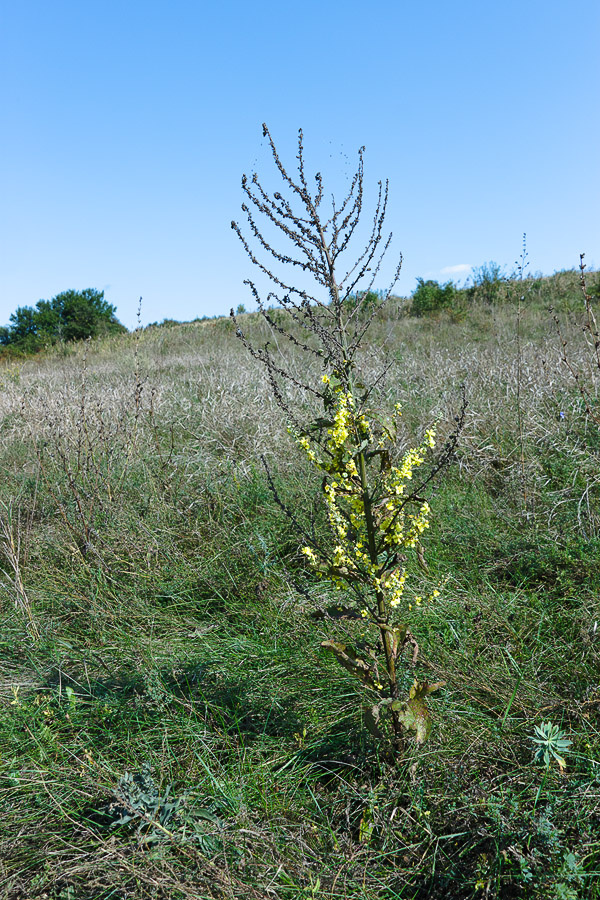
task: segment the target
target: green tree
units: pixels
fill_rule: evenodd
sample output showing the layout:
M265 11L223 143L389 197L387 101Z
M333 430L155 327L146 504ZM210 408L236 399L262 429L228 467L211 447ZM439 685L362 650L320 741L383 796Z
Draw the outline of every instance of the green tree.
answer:
M35 310L30 307L18 307L16 311L11 314L9 327L5 329L0 337L4 345L12 345L19 349L27 350L28 351L37 349L37 329L35 319Z
M59 342L68 342L85 339L103 334L125 332L125 328L116 318L116 308L104 299L104 292L89 288L81 291L70 290L60 293L50 300L39 300L35 307L19 307L10 317L10 325L6 328L0 329L0 344L27 352L34 352L45 346Z

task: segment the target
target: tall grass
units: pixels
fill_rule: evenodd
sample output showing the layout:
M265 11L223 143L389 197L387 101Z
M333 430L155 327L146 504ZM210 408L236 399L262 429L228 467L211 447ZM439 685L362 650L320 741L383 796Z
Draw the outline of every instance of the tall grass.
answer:
M547 305L555 307L573 364L588 373L591 396L597 397L597 380L578 330L583 313L574 272L531 283L521 311L520 396L525 474L533 502L531 518L522 517L515 304L472 299L461 317L449 309L434 317L412 318L399 303L374 319L368 364L376 377L392 363L380 386L384 405L406 400L407 444L418 437L420 422L436 420L441 438L452 430L457 388L464 381L469 402L463 436L447 478L436 491L424 591L450 573L439 604L418 610L419 677L447 682L430 742L390 768L360 717L360 687L318 647L329 631L311 612L329 601L323 584L309 581L308 597L296 595L293 573L306 574L299 541L274 503L258 460L265 453L286 503L307 508L318 488L266 388L265 380L223 320L150 329L19 362L19 368L0 370L0 498L20 536L19 577L28 605L18 601L10 553L0 543L0 567L3 572L0 649L0 896L2 900L144 898L514 898L599 897L600 854L599 517L598 470L600 442L569 371ZM572 740L565 772L534 762L534 727L551 720ZM243 326L260 337L263 324L250 313ZM288 365L305 365L286 347Z

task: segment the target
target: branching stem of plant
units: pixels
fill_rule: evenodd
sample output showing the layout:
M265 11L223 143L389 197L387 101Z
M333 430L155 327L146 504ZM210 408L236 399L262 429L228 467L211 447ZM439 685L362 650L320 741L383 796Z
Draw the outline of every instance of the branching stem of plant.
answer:
M297 175L292 178L283 164L267 126L262 126L286 192L266 192L256 174L242 177L242 187L250 204L242 204L253 244L235 221L231 223L251 260L280 292L267 295L290 315L286 326L276 321L252 281L247 282L261 313L271 328L297 349L322 361L321 388L292 374L281 354L276 361L269 343L258 347L247 338L231 311L237 334L254 358L265 366L274 397L287 415L291 433L313 466L322 473L323 498L331 541L321 541L298 522L296 514L286 509L278 494L274 497L308 545L302 549L311 568L341 594L350 619L363 620L365 626L377 629L378 650L357 651L351 644L330 639L321 643L377 700L364 718L376 738L384 737L377 722L386 713L391 729L390 751L395 758L402 754L405 733L412 730L421 744L429 734L430 720L425 700L439 685L415 682L406 701L401 701L396 667L404 646L413 645L413 664L419 649L405 621L411 609L425 598L416 596L410 603L405 596L408 556L414 555L424 566L420 535L428 527L430 509L421 492L450 459L462 421L439 458L415 490L407 485L435 444L433 428L427 429L420 445L399 454L397 446L400 404L385 424L370 406L375 385L365 386L358 377L356 356L374 316L389 300L400 272L401 256L388 289L376 295L379 303L369 306L366 300L392 240L383 233L389 185L380 183L370 237L338 280L335 271L345 257L363 211L363 149L348 193L338 207L334 197L327 217L320 210L324 195L322 174L315 175L315 192L311 193L305 176L302 131L298 137ZM286 384L323 403L323 414L303 425L287 400ZM294 286L280 271L281 264L297 268L313 279L319 289L314 294ZM286 238L291 251L277 249L271 245L255 221L255 211ZM277 270L262 263L252 244L275 259ZM376 654L383 657L381 678ZM427 599L432 601L440 592L435 588Z

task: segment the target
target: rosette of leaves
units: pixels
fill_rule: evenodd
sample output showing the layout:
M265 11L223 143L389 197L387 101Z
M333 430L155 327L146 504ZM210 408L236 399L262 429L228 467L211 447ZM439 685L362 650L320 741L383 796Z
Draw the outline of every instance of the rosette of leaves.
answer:
M104 809L109 818L108 827L126 826L134 831L141 843L151 845L167 840L196 843L204 854L213 855L222 848L222 841L219 835L223 826L216 814L218 803L210 800L207 807L199 807L189 803L188 795L172 796L172 784L161 790L153 777L151 767L146 764L137 772L126 772L119 780L112 799Z
M566 762L561 754L566 753L573 742L566 738L566 733L561 730L558 726L549 721L534 728L535 735L532 739L537 746L534 753L534 758L536 762L543 763L548 769L553 758L557 762L562 772L566 767Z

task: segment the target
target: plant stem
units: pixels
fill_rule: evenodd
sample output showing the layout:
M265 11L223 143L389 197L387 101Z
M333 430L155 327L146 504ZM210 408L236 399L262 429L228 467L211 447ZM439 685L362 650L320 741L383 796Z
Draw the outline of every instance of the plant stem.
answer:
M358 457L358 468L361 482L363 506L367 531L369 554L371 563L376 565L378 561L375 530L373 519L364 452L359 452ZM396 674L393 639L388 629L379 626L380 633L386 659L386 666L389 684L390 700L398 699L398 688ZM401 755L403 748L403 731L397 712L392 710L391 715L394 735L393 748L394 755ZM376 596L379 618L386 626L388 617L384 593L378 589Z

